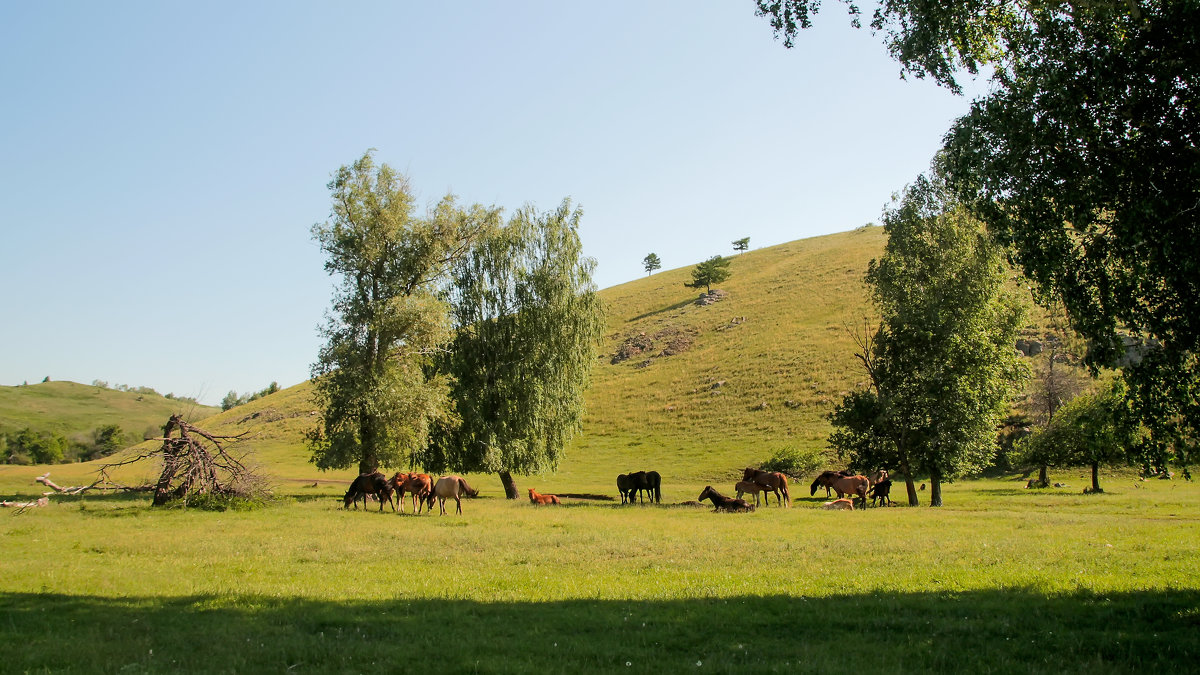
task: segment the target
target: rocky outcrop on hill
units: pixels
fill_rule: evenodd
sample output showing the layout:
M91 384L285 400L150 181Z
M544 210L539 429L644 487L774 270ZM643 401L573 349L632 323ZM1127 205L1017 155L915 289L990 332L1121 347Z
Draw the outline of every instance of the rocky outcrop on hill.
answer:
M643 354L650 354L651 358L639 363L638 367L647 367L653 358L669 357L683 352L690 348L694 342L696 330L668 326L651 335L642 332L626 337L611 358L611 364L617 364L636 356Z

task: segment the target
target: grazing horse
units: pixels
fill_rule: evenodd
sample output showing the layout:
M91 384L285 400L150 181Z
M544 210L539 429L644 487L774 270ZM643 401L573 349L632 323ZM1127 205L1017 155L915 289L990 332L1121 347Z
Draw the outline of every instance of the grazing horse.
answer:
M827 470L821 473L814 481L811 486L810 496L814 496L818 488L823 487L827 490L827 498L831 496L830 491L834 481L840 477L848 477L854 475L851 471L845 470L835 472Z
M854 508L852 499L840 498L839 499L824 503L822 507L826 510L849 510L853 512Z
M891 506L890 494L890 490L892 486L892 482L888 477L874 484L870 490L871 502L874 507L877 501L880 505Z
M559 499L556 495L548 494L541 494L536 492L534 488L529 488L528 490L531 503L535 505L560 505L561 503Z
M368 495L376 495L380 502L380 509L382 513L385 500L395 509L392 499L393 488L383 473L376 472L366 474L360 474L352 483L344 497L344 508L349 508L352 502L357 510L357 502L360 497L363 499L365 512Z
M441 515L446 515L445 503L446 499L453 498L456 503L456 513L461 515L461 494L473 497L478 496L478 491L471 488L464 479L458 476L442 476L433 487L433 496L437 499Z
M712 486L707 486L696 500L701 501L708 499L714 504L714 512L718 511L739 512L751 512L756 508L742 499L732 498L726 497L717 492Z
M433 480L428 474L418 473L397 473L392 479L393 486L397 493L397 500L400 504L400 512L403 513L403 497L406 492L412 495L413 513L419 513L427 501L430 509L433 504L432 492Z
M641 493L645 491L651 503L661 503L661 477L659 473L655 471L638 471L628 475L628 478L637 494L640 503L642 498Z
M752 481L740 481L735 484L734 488L736 492L736 497L740 499L746 493L754 494L755 506L759 505L759 497L760 493L768 491L766 488Z
M634 500L634 496L637 490L633 481L628 474L619 474L617 478L617 484L618 490L621 496L621 504L627 503L632 504Z
M833 481L832 488L837 494L839 499L846 495L852 495L858 497L862 500L862 505L865 509L867 505L868 490L870 489L869 481L865 476L859 475L854 476L846 476L840 477Z
M747 466L744 472L743 481L751 481L765 488L765 492L774 492L779 503L784 504L790 507L790 498L786 476L779 472L769 472ZM764 499L769 503L769 497L764 495Z

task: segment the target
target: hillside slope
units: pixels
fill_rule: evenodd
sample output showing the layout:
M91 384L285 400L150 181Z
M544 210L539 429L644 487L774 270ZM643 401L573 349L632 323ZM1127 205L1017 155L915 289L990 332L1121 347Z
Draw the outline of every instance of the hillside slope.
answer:
M707 306L696 305L697 291L683 286L690 279L691 265L600 291L608 309L608 328L601 344L587 400L584 433L576 438L557 474L531 479L534 483L606 490L618 472L653 468L663 473L667 484L725 480L741 468L787 446L824 448L829 423L823 418L841 394L863 379L853 355L854 346L848 328L860 323L869 306L863 278L870 259L880 256L886 237L878 226L746 252L732 258L732 277L720 286L725 299ZM246 446L284 485L345 480L349 472L320 473L309 462L303 433L315 424L310 383L304 383L208 418L202 426L216 433L252 432ZM649 350L613 364L613 357L630 338L650 345Z
M199 420L210 416L221 409L163 397L156 394L122 391L64 381L17 386L0 386L0 429L11 432L27 427L68 437L89 433L97 427L110 424L119 425L126 434L140 439L150 427L160 428L173 413L182 413L190 420Z

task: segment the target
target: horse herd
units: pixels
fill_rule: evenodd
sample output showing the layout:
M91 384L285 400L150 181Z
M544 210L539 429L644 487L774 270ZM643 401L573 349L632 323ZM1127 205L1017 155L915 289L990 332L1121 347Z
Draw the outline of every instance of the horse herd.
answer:
M431 511L436 499L442 515L446 514L445 503L448 498L456 501L456 513L462 514L461 499L463 495L474 497L478 495L478 491L470 487L464 479L458 476L443 476L435 482L428 474L398 472L389 479L381 472L358 475L344 496L344 507L349 508L352 504L357 508L357 500L362 497L365 511L368 496L374 496L379 499L381 513L385 502L391 505L394 512L398 502L402 514L404 507L403 497L407 491L412 497L413 513L420 513L424 506Z
M378 471L356 477L344 497L344 508L357 507L358 499L362 498L365 510L368 496L378 497L381 513L385 502L403 514L405 493L411 495L414 513L420 513L424 507L431 511L436 500L444 516L446 499L455 499L457 513L462 514L461 499L463 495L474 497L479 493L458 476L443 476L435 482L429 474L396 472L390 479ZM716 511L743 512L753 511L760 503L760 497L768 505L770 494L775 494L778 504L791 506L787 476L780 472L773 472L747 467L743 473L743 479L735 484L736 497L725 497L710 485L704 488L696 501L710 500ZM826 509L854 509L854 498L859 498L864 509L869 497L872 504L890 505L891 481L886 470L879 470L869 476L843 471L823 471L811 484L810 496L823 486L829 498L834 491L839 499L824 503ZM656 471L639 471L617 476L617 486L623 504L644 503L643 495L652 503L661 503L661 475ZM540 494L530 487L529 498L534 505L561 504L557 496ZM741 497L747 494L754 495L754 505Z

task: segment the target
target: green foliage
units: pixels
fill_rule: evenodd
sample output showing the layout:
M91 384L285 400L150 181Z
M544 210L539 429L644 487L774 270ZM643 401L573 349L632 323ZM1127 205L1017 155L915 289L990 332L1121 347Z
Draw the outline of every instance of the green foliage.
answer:
M311 229L326 256L325 271L342 278L323 332L327 341L312 368L315 401L321 410L320 425L309 436L313 462L322 469L346 468L357 462L360 472L374 471L379 465L396 465L425 445L431 422L446 415L448 382L443 376L427 377L424 366L451 338L448 306L439 296L449 270L480 234L497 225L499 211L477 205L462 209L449 194L424 218L415 214L416 200L405 177L384 164L376 167L369 150L351 166L340 167L329 184L333 204L330 220Z
M692 272L692 282L683 284L688 287L695 288L703 287L711 294L711 286L726 281L730 276L730 260L719 255L715 255L695 267Z
M222 411L226 411L231 409L259 399L279 391L279 387L277 382L273 381L269 386L260 391L239 396L236 391L230 390L222 400L221 407Z
M648 275L653 274L653 272L661 268L662 266L660 258L654 253L652 252L643 259L643 265Z
M815 448L786 447L777 450L771 457L759 464L758 468L765 471L782 473L796 479L812 474L825 465L826 459L823 452Z
M743 252L749 249L749 245L750 237L746 237L739 239L732 242L733 249L737 252Z
M430 470L530 473L555 469L570 438L580 430L583 400L604 321L603 310L591 278L596 261L583 256L577 227L582 212L565 200L556 210L542 214L527 206L518 211L505 226L483 236L455 268L449 295L456 332L449 350L436 362L441 375L449 376L458 419L445 419L427 448L413 456L415 461Z
M996 429L1023 371L1012 347L1023 311L1006 287L1007 273L1001 250L983 232L979 223L949 197L936 166L933 178L920 177L905 193L899 205L884 214L888 242L883 257L872 263L867 275L882 321L872 340L864 340L859 357L867 369L875 394L853 393L845 397L831 418L845 432L831 436L830 442L865 465L864 458L895 458L897 465L910 478L914 469L929 473L932 482L931 505L940 506L941 479L979 472L989 464L996 451Z
M1019 444L1020 459L1030 463L1054 466L1089 466L1094 468L1092 491L1100 492L1097 467L1131 462L1137 457L1136 452L1142 441L1142 429L1130 411L1125 389L1121 381L1117 380L1099 392L1080 395L1064 405L1046 427L1040 428Z

